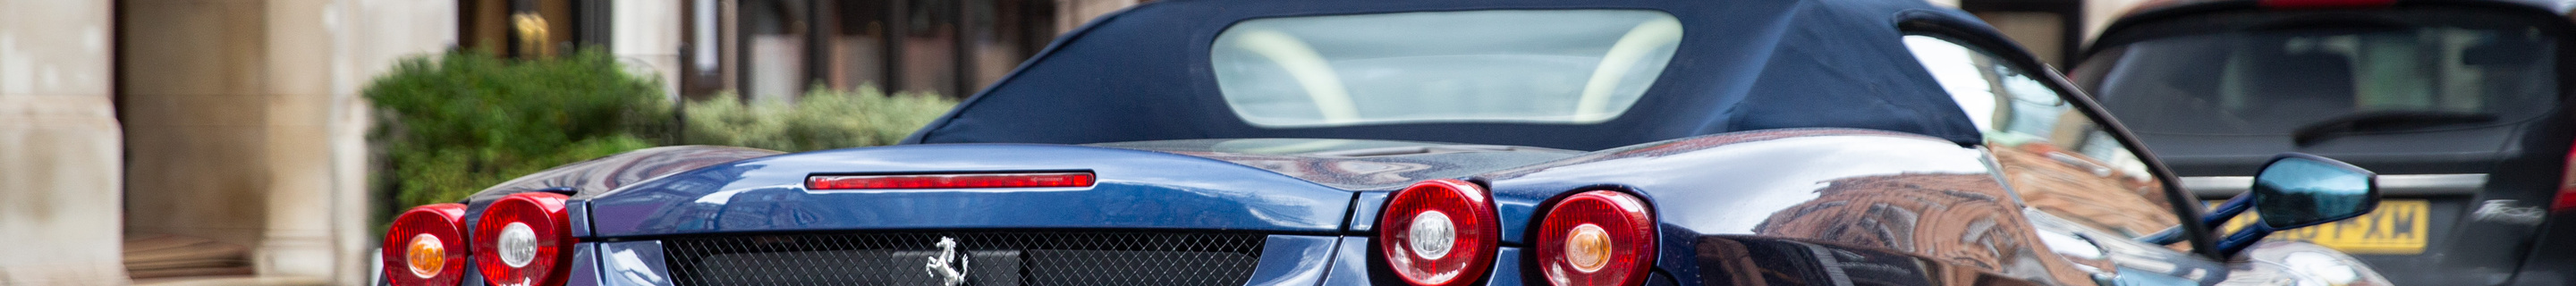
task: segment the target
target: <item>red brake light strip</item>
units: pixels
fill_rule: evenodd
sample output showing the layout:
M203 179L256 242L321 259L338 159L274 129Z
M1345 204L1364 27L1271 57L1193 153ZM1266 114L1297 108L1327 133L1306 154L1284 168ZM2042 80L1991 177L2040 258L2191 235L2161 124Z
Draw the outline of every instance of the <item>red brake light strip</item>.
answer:
M900 189L950 189L973 188L1039 188L1062 187L1088 187L1093 185L1096 178L1092 172L1049 172L1041 173L935 174L883 175L810 175L807 182L808 189L821 190Z

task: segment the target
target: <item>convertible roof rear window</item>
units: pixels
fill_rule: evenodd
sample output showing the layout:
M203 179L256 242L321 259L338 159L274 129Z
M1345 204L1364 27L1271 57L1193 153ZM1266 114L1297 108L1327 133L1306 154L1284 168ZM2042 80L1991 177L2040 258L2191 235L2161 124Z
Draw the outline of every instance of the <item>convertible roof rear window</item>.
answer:
M1678 20L1668 13L1648 10L1487 10L1290 17L1246 20L1220 32L1211 49L1212 68L1224 100L1239 117L1256 126L1275 128L1314 127L1439 122L1485 122L1591 124L1616 118L1639 100L1672 58L1683 32Z

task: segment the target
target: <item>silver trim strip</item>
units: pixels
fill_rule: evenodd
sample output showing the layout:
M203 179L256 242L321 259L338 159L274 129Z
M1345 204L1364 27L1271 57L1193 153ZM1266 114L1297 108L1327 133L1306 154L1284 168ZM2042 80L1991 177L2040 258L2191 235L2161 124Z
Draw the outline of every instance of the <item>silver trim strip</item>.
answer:
M2378 175L2377 180L2383 196L2390 196L2474 195L2488 182L2488 174L2407 174L2405 175ZM2182 186L2196 196L2205 199L2219 199L2228 198L2247 191L2252 184L2253 178L2249 176L2203 176L2199 177L2183 177L2180 182Z

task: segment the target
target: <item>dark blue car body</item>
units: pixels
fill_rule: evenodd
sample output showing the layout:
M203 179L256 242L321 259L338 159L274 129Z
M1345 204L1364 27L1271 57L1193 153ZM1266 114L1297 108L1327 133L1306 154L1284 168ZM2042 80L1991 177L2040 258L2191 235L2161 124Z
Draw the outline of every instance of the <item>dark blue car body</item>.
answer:
M561 167L496 186L469 199L467 219L504 194L541 191L566 193L574 237L569 285L841 284L856 281L930 281L914 251L935 250L928 238L965 237L980 266L971 277L983 285L1123 283L1285 285L1401 285L1373 249L1377 218L1392 192L1422 180L1461 179L1489 189L1501 226L1499 256L1475 283L1490 285L1548 284L1532 265L1532 231L1544 207L1576 190L1614 190L1634 194L1654 206L1656 252L1646 285L2093 285L2209 285L2290 276L2283 268L2215 260L2208 230L2194 219L2176 219L2195 254L2101 234L2042 237L2043 233L2078 233L2067 223L2027 218L2020 200L2007 189L1978 128L1899 40L1908 34L1935 34L1981 45L2026 69L2047 70L1966 13L1910 0L1603 1L1269 1L1179 0L1139 5L1066 34L1017 70L900 145L785 154L736 148L691 146L649 149ZM1436 11L1628 9L1668 12L1690 29L1665 71L1624 116L1591 124L1445 122L1298 128L1258 127L1226 111L1207 61L1210 43L1224 28L1244 20L1282 17ZM1097 175L1097 185L1069 188L853 191L807 189L812 175L980 173L1084 170ZM2197 218L2196 202L2176 194L2146 208L2172 218ZM2102 116L2081 95L2064 98L2088 116ZM1042 262L1050 257L1106 257L1096 263ZM1881 199L1903 200L1898 207L1844 207ZM2065 243L2083 244L2092 254L2066 258ZM2052 89L2071 90L2061 78L2044 75ZM976 238L1009 245L975 249Z

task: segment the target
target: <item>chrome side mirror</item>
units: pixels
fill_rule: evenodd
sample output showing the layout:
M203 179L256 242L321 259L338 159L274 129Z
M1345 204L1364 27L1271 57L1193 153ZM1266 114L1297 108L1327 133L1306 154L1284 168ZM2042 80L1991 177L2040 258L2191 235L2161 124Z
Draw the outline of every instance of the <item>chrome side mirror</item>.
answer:
M2380 200L2374 173L2340 161L2302 153L2284 153L2276 157L2256 174L2250 193L2231 200L2211 215L2231 217L2248 205L2259 215L2261 221L2230 235L2218 244L2222 254L2233 256L2275 231L2316 225L2357 217L2373 211Z

